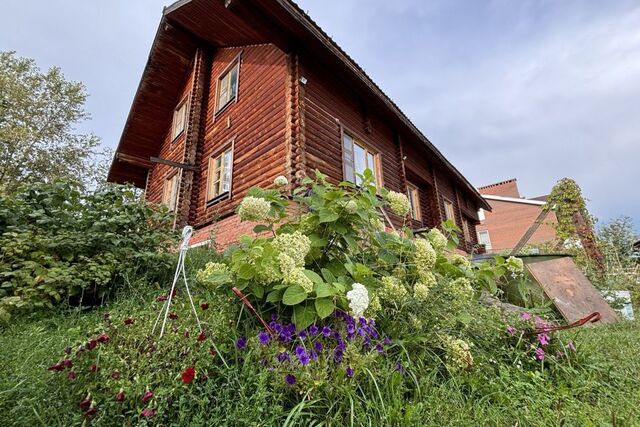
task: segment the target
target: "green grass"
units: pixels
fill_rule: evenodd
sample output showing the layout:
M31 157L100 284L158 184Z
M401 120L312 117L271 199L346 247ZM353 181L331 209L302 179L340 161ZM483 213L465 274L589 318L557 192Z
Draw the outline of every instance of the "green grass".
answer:
M298 397L296 406L271 386L268 372L249 366L221 373L202 394L185 394L180 397L179 409L171 418L175 425L338 425L495 426L532 425L603 426L607 425L626 426L640 425L640 323L628 322L616 325L587 328L565 334L578 342L579 362L552 376L546 372L523 372L515 366L500 366L480 362L475 370L445 379L431 363L415 360L411 379L403 382L396 374L381 379L363 372L354 389L332 389L330 385L321 392ZM80 423L77 401L46 368L58 358L62 348L86 337L99 321L105 309L84 312L62 311L21 318L0 331L0 426L74 425ZM106 308L115 316L148 310L148 301L158 290L136 291L128 290ZM95 424L106 425L130 424L123 419L112 420L101 418Z

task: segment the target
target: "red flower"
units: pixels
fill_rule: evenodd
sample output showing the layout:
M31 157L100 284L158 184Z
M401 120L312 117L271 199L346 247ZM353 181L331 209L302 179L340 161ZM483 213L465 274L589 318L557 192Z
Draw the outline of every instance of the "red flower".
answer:
M124 401L125 397L125 394L123 389L121 388L119 392L117 393L115 397L115 401L120 402Z
M209 354L210 352L211 356L214 356L214 358L217 354L217 352L214 347L210 347L209 349Z
M121 375L119 371L113 371L111 374L111 378L115 380L119 379Z
M101 343L105 343L109 341L110 339L110 337L106 334L101 334L97 339L97 341Z
M89 341L86 346L88 350L93 350L97 345L97 341L94 339L93 339Z
M167 300L168 298L165 294L161 295L157 297L157 301L158 301L162 302Z
M131 318L126 318L128 319L124 319L124 321L123 321L125 325L132 325L134 322L135 321Z
M67 375L67 379L70 380L74 380L76 379L76 375L74 371L69 371Z
M143 394L142 399L142 401L145 402L151 398L152 396L153 398L153 392L151 391L147 391Z
M66 368L70 368L74 365L73 364L72 360L68 359L64 359L62 363L62 365Z
M97 372L99 368L98 368L96 364L92 364L91 366L90 364L89 370L92 372Z
M178 315L177 314L172 312L172 313L169 314L169 318L172 320L174 320L178 318Z
M172 297L175 297L177 294L177 289L174 289L172 293Z
M149 408L145 408L141 413L141 416L144 417L152 417L156 415L155 411L153 409Z
M96 415L97 411L95 408L96 407L91 406L83 415L83 416L88 418L92 417Z
M63 364L59 363L57 363L48 367L48 371L54 371L58 372L64 370L64 368Z
M201 342L205 340L206 338L206 334L203 332L202 332L198 335L197 340L199 342Z
M79 405L81 409L87 409L90 405L91 404L90 397L90 393L86 398L81 401Z
M206 303L201 303L200 306L202 310L207 310L209 307L209 303L208 303L204 302Z
M194 379L195 375L195 369L192 367L187 367L181 375L182 377L183 382L188 384Z

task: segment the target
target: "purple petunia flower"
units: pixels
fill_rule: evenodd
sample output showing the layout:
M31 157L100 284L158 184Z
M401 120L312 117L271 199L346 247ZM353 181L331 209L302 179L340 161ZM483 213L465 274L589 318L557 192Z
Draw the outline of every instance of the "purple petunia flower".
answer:
M384 348L382 344L380 343L378 343L375 347L376 351L381 354L384 353Z
M301 356L300 355L305 353L305 350L303 346L301 345L297 345L295 349L295 352L297 356Z
M545 356L545 353L543 349L539 347L535 350L535 355L536 359L541 361L544 360Z
M307 332L305 330L301 330L298 334L298 337L303 340L307 338Z
M290 385L294 385L296 383L296 379L294 375L290 374L287 374L284 379L286 383L286 384Z
M538 339L540 343L541 346L546 346L550 341L550 336L545 333L538 335Z
M270 338L268 334L266 332L262 331L257 335L260 341L260 343L264 346L269 344Z
M403 366L399 360L396 364L395 370L403 375L407 372Z
M323 350L323 346L321 342L319 341L315 341L313 345L315 350L318 352L321 352Z
M309 327L309 331L310 335L314 336L318 334L319 330L317 326L314 324Z
M388 346L392 344L392 340L390 338L386 337L383 340L383 344Z
M280 352L276 355L276 359L281 363L290 362L291 360L289 353L288 354L285 350L284 352Z
M527 313L528 312L524 312L520 315L520 319L524 321L532 320L530 319L532 318L531 314Z
M318 359L318 355L316 351L314 350L310 350L309 355L311 359L311 360L316 361Z
M566 348L574 352L576 351L576 348L573 342L574 341L569 340L566 345Z
M337 348L336 348L334 352L334 359L336 363L340 363L342 361L343 357L343 351Z
M331 333L331 329L327 326L324 326L322 329L321 333L326 337L330 337Z
M347 366L346 370L346 374L348 378L352 378L354 374L354 371L352 367L351 366Z
M277 312L276 314L275 312L271 314L271 320L275 322L278 318Z
M355 331L355 325L353 323L349 323L347 326L347 331L349 334L353 334Z
M335 346L336 350L346 351L346 345L343 340L339 340L337 343L336 348Z
M510 325L506 327L506 332L511 335L515 335L515 334L517 331L518 330L514 327Z
M367 321L364 317L360 317L358 320L358 323L362 326L367 325Z
M238 350L242 350L246 348L247 342L247 341L246 337L242 336L238 338L238 339L236 342L236 347Z

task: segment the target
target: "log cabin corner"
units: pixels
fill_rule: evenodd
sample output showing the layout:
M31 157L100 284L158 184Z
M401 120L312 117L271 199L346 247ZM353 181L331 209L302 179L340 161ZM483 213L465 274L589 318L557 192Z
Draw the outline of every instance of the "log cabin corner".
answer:
M148 59L108 175L108 182L131 183L142 189L148 202L165 204L176 213L175 226L193 225L196 230L192 243L204 242L214 231L217 243L223 246L233 242L241 235L250 233L253 225L240 222L234 212L247 190L253 186L271 187L274 178L284 174L294 186L317 168L335 181L354 180L354 174L368 167L375 173L379 185L408 195L412 205L410 225L417 231L433 228L446 219L453 219L462 230L459 249L468 253L478 252L476 227L479 208L490 210L490 206L467 180L413 124L352 59L291 0L181 0L164 9Z

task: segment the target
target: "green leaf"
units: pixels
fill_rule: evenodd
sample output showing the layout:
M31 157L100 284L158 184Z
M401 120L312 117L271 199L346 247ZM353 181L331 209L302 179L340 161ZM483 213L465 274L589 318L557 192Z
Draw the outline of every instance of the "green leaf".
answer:
M288 287L285 291L282 298L282 302L286 305L292 306L300 303L307 298L307 294L301 286L297 285L293 285Z
M257 234L267 231L271 231L271 227L263 224L258 224L253 228L253 232Z
M332 314L335 309L335 306L333 302L330 298L319 298L315 300L315 308L319 317L323 319L327 317Z
M324 283L322 277L316 273L314 271L305 269L303 272L304 272L305 276L311 280L314 284L319 284Z
M319 223L323 223L334 222L339 218L338 214L334 212L329 210L324 209L319 211Z
M335 291L334 287L327 283L320 283L315 286L315 291L318 298L322 298L331 296L335 295Z
M277 289L272 291L267 295L266 301L272 303L276 303L280 301L281 301L283 292L285 292L281 289Z
M249 280L253 278L255 274L255 272L254 268L251 264L245 263L241 265L240 266L236 273L239 278L245 280Z
M323 277L325 281L330 283L336 281L336 278L331 271L327 268L322 268L321 271Z
M316 318L316 313L315 309L313 305L299 305L294 307L293 322L298 329L304 329L313 324Z
M316 234L310 234L312 235L308 236L311 241L311 247L317 248L320 247L325 247L328 242L326 238L322 238L322 237Z

